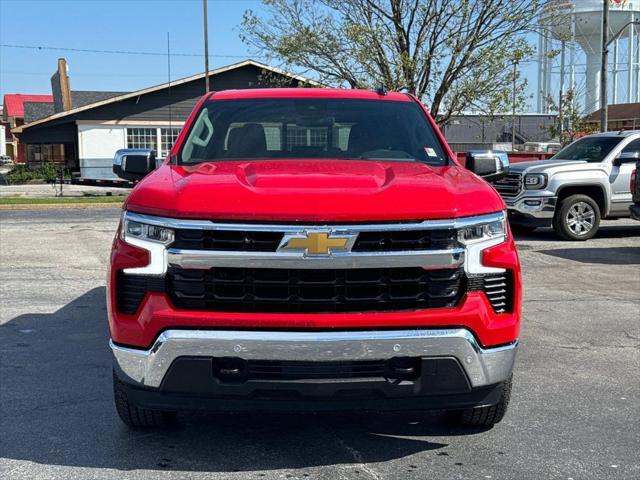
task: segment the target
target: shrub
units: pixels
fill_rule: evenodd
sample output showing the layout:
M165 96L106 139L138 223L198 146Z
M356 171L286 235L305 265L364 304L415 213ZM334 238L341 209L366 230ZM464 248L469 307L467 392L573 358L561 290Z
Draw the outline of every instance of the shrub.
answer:
M17 165L6 175L6 179L10 185L24 184L34 180L41 180L45 182L50 183L60 178L60 167L52 163L43 163L36 167L32 167L25 165ZM69 177L69 171L65 169L63 173L65 178Z

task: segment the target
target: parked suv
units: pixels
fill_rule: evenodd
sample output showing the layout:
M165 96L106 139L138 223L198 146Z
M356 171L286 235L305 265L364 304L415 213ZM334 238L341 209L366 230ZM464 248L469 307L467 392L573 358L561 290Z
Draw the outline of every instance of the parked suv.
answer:
M130 179L143 178L129 194L113 244L108 281L108 313L114 364L115 405L122 420L131 427L163 425L180 409L256 410L358 410L447 409L454 420L471 425L491 425L501 420L508 405L520 325L521 279L519 260L506 219L504 202L489 184L459 164L429 114L414 96L397 93L323 89L269 89L230 91L208 94L196 107L166 160L157 170L152 151L118 151L113 171ZM502 169L499 158L477 156L469 162L475 171L497 176Z
M636 161L640 156L640 130L604 133L586 136L567 146L549 160L517 163L510 166L509 175L495 181L494 185L507 204L510 224L521 230L532 230L538 227L553 227L556 233L566 240L586 240L593 237L598 230L601 219L610 218L628 217L631 202L630 177Z

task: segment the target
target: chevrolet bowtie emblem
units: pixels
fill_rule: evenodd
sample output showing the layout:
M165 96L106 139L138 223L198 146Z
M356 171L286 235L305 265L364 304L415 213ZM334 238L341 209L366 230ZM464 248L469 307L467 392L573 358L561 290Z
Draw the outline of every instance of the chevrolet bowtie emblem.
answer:
M355 239L355 235L340 235L332 236L327 232L311 232L299 235L293 235L283 240L281 249L292 250L303 250L306 254L315 255L328 255L335 251L346 251L351 245L351 240Z

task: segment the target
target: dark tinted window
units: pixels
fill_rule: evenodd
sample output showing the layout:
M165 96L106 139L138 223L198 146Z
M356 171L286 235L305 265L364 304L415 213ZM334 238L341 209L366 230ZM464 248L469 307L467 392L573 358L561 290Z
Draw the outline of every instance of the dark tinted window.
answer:
M254 99L247 100L211 101L204 105L188 135L180 154L181 163L187 164L228 159L268 159L299 158L324 159L329 158L419 161L440 165L446 162L444 153L429 122L417 103L382 100L291 99Z
M568 146L552 157L553 159L574 160L582 160L590 162L601 162L613 149L621 141L622 137L605 137L593 136L580 139Z
M623 150L624 153L630 153L628 152L635 153L640 153L640 138L629 143Z

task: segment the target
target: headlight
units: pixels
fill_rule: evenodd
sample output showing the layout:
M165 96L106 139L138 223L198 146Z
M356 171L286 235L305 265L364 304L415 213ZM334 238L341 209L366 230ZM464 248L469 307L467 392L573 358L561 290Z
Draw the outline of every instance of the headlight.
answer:
M524 184L526 189L541 189L545 187L547 183L547 175L542 173L535 173L531 174L526 174L524 180Z
M485 266L482 261L482 255L484 250L500 244L507 240L507 234L506 215L504 211L497 214L488 215L487 221L475 223L471 225L462 227L458 229L458 240L465 248L464 268L467 275L474 275L503 272L504 269L491 266Z
M503 213L502 218L491 222L458 229L458 238L459 242L465 245L501 238L502 240L506 240L506 232L505 217Z
M149 241L165 245L172 243L174 239L174 234L173 230L165 227L147 224L131 220L127 218L125 213L123 217L122 234L122 238L124 241L135 238L136 239Z

